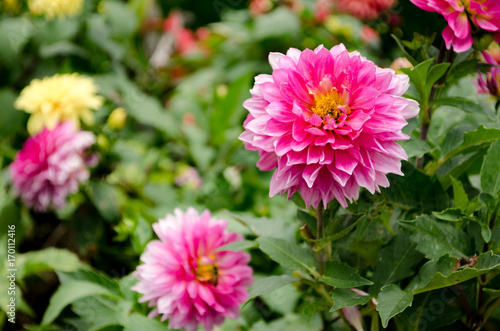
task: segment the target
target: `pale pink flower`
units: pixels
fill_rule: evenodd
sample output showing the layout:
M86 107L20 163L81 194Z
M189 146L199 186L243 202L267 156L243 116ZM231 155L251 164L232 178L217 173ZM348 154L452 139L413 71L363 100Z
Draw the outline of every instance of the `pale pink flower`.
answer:
M199 173L196 168L192 167L187 167L181 169L175 178L175 183L177 186L190 188L191 189L199 189L203 186L203 181L199 174Z
M263 14L270 11L273 7L273 2L270 0L250 0L249 7L250 14L255 17Z
M374 29L364 24L361 28L360 33L360 37L361 41L368 44L371 43L376 43L380 42L380 34Z
M89 177L88 166L95 161L95 157L87 157L85 150L95 142L95 136L90 132L76 131L72 122L64 122L63 124L59 124L52 130L45 128L35 136L30 137L25 143L22 150L18 152L9 169L17 195L22 197L24 203L38 211L45 211L52 205L58 209L64 206L68 195L77 191L80 184L86 182Z
M394 6L396 4L396 0L337 0L337 9L342 12L346 12L360 19L365 20L371 20L375 19L379 16L382 11L387 10Z
M396 71L396 73L401 73L403 72L399 69L406 68L412 68L413 66L409 60L403 57L399 57L401 58L397 58L391 63L390 68Z
M410 87L407 75L395 75L393 70L379 68L356 52L349 53L342 44L329 50L320 45L314 51L307 49L302 52L296 49L290 49L287 54L271 53L269 58L273 71L272 75L260 75L255 78L255 85L251 91L252 97L244 102L244 106L250 112L244 124L245 131L239 137L249 150L259 151L260 159L256 165L264 172L276 168L270 184L270 196L288 191L289 198L299 190L307 206L317 208L322 200L324 208L335 198L345 209L347 205L346 198L352 201L358 199L360 187L364 187L372 193L379 190L379 186L388 187L387 172L402 175L400 159L407 159L406 151L394 141L410 138L400 131L407 123L405 119L418 115L418 103L401 96Z
M496 38L500 37L498 33L500 30L500 1L496 0L409 0L418 7L429 12L436 12L444 16L448 24L441 33L449 50L453 44L453 49L457 52L463 52L469 50L473 43L472 29L480 29L494 33ZM471 29L470 21L473 25Z
M252 270L248 265L250 258L249 253L221 249L223 245L243 239L240 235L226 231L226 221L213 219L207 209L200 216L195 209L189 208L185 214L177 208L172 215L168 215L152 226L159 239L149 242L140 260L145 264L139 265L133 274L139 281L132 289L144 295L138 302L150 302L149 307L156 306L148 317L153 318L158 315L162 315L162 321L169 319L169 327L173 329L184 328L188 331L195 331L200 323L208 330L212 330L213 326L221 324L226 317L235 318L239 317L239 305L249 297L245 287L253 283Z
M478 93L483 94L489 94L496 98L500 98L500 67L492 67L486 74L486 80L479 71L479 76L477 81L474 81L474 83L478 89ZM482 51L482 53L486 62L492 65L500 65L500 63L492 56L487 52Z

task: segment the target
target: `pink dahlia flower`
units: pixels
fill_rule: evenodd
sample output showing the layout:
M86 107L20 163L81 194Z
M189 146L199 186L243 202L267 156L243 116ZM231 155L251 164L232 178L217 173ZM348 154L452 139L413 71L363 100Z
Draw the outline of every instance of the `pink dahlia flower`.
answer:
M486 74L486 78L485 80L480 72L479 73L478 81L474 81L474 83L478 89L478 93L483 94L489 94L496 98L500 98L500 67L492 67ZM500 63L496 60L488 53L483 51L482 53L487 63L493 65L500 65Z
M80 183L86 182L89 177L88 167L97 161L95 157L87 157L84 151L95 142L95 136L90 132L76 131L72 122L65 122L50 130L45 128L38 134L29 138L25 143L22 150L18 152L9 169L17 195L22 197L25 204L39 211L45 211L52 205L58 209L64 206L68 195L77 191Z
M409 0L418 7L429 12L436 12L444 16L448 23L442 33L447 48L450 49L453 43L453 49L457 52L463 52L469 50L473 43L472 30L473 29L482 29L494 33L498 40L500 29L500 0ZM470 22L474 25L471 30Z
M144 295L139 302L150 302L149 307L156 306L149 316L151 318L163 313L162 320L169 319L169 328L184 328L188 331L195 331L200 323L208 330L212 330L213 325L220 325L226 317L235 318L239 317L239 305L248 298L248 291L244 288L253 282L252 269L248 266L250 254L239 251L220 250L220 246L243 239L239 234L226 232L226 221L213 219L207 209L200 215L191 207L184 213L177 208L172 215L168 215L152 226L160 240L149 242L141 258L143 262L133 274L139 281L132 289Z
M380 69L357 52L349 53L342 44L328 50L321 45L313 51L308 49L302 52L296 49L290 49L287 54L271 53L269 58L273 71L272 75L260 75L255 78L255 85L251 91L252 97L244 102L244 107L250 111L244 125L245 130L240 136L247 149L259 151L260 159L257 164L260 169L266 171L276 168L270 184L270 196L288 191L289 198L299 190L307 206L317 208L321 200L325 208L335 198L345 209L347 205L346 198L352 201L358 199L360 187L364 187L372 193L390 185L385 174L390 173L401 174L400 159L407 159L406 151L394 141L410 138L400 131L407 123L405 119L416 116L418 112L418 103L401 96L410 87L407 75L396 75L392 69Z

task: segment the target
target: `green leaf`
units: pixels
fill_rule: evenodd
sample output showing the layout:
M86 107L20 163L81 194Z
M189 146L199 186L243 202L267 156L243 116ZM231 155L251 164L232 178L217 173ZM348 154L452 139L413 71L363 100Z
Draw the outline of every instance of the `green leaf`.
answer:
M383 287L377 299L378 304L376 308L381 318L383 327L386 328L390 319L403 311L412 304L413 296L411 292L407 292L402 290L396 284L391 284Z
M441 212L432 212L433 216L438 219L452 222L461 220L463 216L461 210L457 208L451 208L445 210Z
M158 99L144 93L135 83L120 75L107 74L109 75L94 76L94 79L99 87L100 93L105 95L108 99L117 101L123 107L127 110L127 114L139 122L157 129L164 133L169 137L176 137L180 136L178 124L162 105ZM120 96L117 96L117 89L120 93Z
M426 78L425 84L425 88L426 96L428 99L428 97L433 86L445 73L448 68L449 68L450 64L451 63L440 63L431 67L428 73L427 80Z
M136 313L132 313L125 321L122 325L124 326L123 331L135 331L139 330L158 331L165 331L167 327L157 320L149 318L143 315Z
M420 94L423 99L427 99L427 94L425 88L425 83L427 79L429 69L431 65L434 61L434 59L429 59L419 64L412 68L401 68L400 70L409 76L411 82L415 87Z
M362 296L349 289L343 289L337 288L339 289L334 289L331 293L334 303L330 311L333 312L338 310L342 308L366 304L370 300L370 296L366 295L367 296Z
M118 304L115 300L101 296L97 296L93 297L86 297L73 302L72 306L72 310L89 324L86 329L88 331L95 331L100 330L110 325L121 325L120 321L118 318Z
M89 55L88 51L85 48L81 47L74 43L66 40L61 40L63 41L59 41L49 44L41 44L39 51L41 57L46 59L47 58L58 56L64 56L73 55L78 56L82 58L87 59Z
M458 328L443 328L452 324L458 320L462 319L464 314L460 303L458 291L453 286L439 291L432 291L415 295L411 306L395 317L402 330L410 330L414 331L423 330L455 330Z
M463 210L468 206L469 200L467 195L463 187L462 182L450 176L450 179L452 183L453 187L454 203L454 207Z
M25 17L12 18L3 16L0 22L0 62L7 66L15 65L19 60L18 56L30 39L37 31L37 29L31 20Z
M370 293L375 296L384 285L396 283L414 274L416 265L423 259L423 255L415 249L417 245L411 241L408 235L403 231L399 231L393 238L388 245L381 250L378 256L373 276L374 285L370 289Z
M119 213L119 208L116 199L116 188L113 186L103 181L91 181L89 184L89 196L92 202L103 218L108 222L112 222L118 219Z
M5 89L0 89L0 117L2 120L0 123L0 137L8 137L18 130L23 128L24 124L23 120L26 116L24 112L21 111L14 108L14 103L17 97L16 93L12 90L8 88L3 88Z
M237 251L255 248L259 246L258 245L255 241L251 240L241 240L239 241L235 241L220 247L217 251L224 251L228 250L233 251Z
M56 318L66 306L82 298L95 295L105 295L114 296L107 288L97 284L84 281L71 281L61 284L60 286L52 296L46 311L45 312L42 320L41 325L48 325L53 322Z
M107 1L102 3L100 12L106 19L110 23L109 25L111 29L111 35L114 37L124 38L129 36L136 32L139 23L137 17L130 7L126 4L118 1Z
M36 251L31 251L23 254L19 254L17 262L18 268L18 278L22 279L29 275L35 274L39 274L45 271L55 271L70 272L89 267L82 262L81 262L75 254L65 249L53 248L47 248L47 249Z
M259 248L271 258L285 268L293 270L298 269L307 271L314 275L318 273L315 269L315 261L310 249L305 247L301 247L286 241L282 239L269 237L261 237L256 240L259 244Z
M247 112L242 106L243 101L248 97L251 80L253 73L244 72L245 73L233 82L232 82L226 95L223 99L217 100L213 111L209 119L211 137L211 141L218 146L227 141L226 132L228 129L235 125L235 122L241 123L242 118ZM236 117L236 120L231 121L231 119Z
M349 288L358 287L366 285L372 285L372 282L362 277L358 274L357 270L344 263L336 261L331 261L326 264L325 273L320 279L320 281L328 285L333 286L337 288Z
M482 113L483 111L482 107L477 103L468 99L460 97L445 97L435 100L434 100L428 104L436 109L442 106L450 106L458 108L463 110L467 112L478 113Z
M96 13L91 15L87 19L87 35L88 39L94 43L107 53L109 54L110 58L116 61L122 60L126 53L125 45L118 42L112 39L110 26L106 24L104 17Z
M253 35L257 39L262 39L282 37L287 37L296 34L300 32L300 22L296 14L291 10L285 7L278 7L278 8L266 14L260 15L254 20L254 31Z
M382 188L381 192L384 198L389 201L405 207L409 210L415 208L424 212L429 212L437 210L442 210L449 207L449 198L439 182L435 177L428 176L417 169L411 164L407 162L402 162L402 171L405 176L401 176L390 174L387 176L391 184L389 188Z
M468 60L461 62L454 66L450 68L450 70L446 78L447 85L450 84L450 85L455 83L456 82L460 79L471 73L475 73L479 70L477 70L477 64L480 62L476 59L471 59L473 60Z
M405 290L416 294L458 284L498 268L500 265L500 255L496 255L490 251L480 255L478 262L474 267L466 268L457 271L453 271L456 265L456 261L453 257L445 256L441 257L438 261L428 261L421 269L418 275L413 279Z
M404 149L408 156L408 158L415 157L421 157L425 154L431 150L431 148L428 144L428 143L422 140L412 138L414 139L400 141L398 142Z
M295 228L288 222L281 219L271 219L263 217L255 217L252 215L241 213L231 213L231 216L238 221L243 224L252 232L256 235L262 237L274 237L283 239L287 239L292 237L295 232Z
M449 148L445 150L444 143L443 145L442 152L444 156L440 159L438 163L431 168L428 172L432 173L436 170L445 162L451 158L461 153L472 152L476 151L478 147L472 148L478 145L489 143L494 141L500 139L500 129L490 128L485 128L482 124L477 130L465 133L463 140L463 143L459 136L457 136L453 143L449 143L449 145L454 147L453 149Z
M484 162L480 173L481 177L481 187L483 191L491 194L496 195L500 190L500 141L494 141L491 145L484 159Z
M391 35L391 36L396 42L400 49L404 55L410 62L413 66L419 65L418 64L419 62L414 59L408 52L403 45L401 41L396 35L392 34Z
M58 41L67 40L72 39L79 31L81 23L80 19L68 18L61 19L53 20L49 21L44 19L38 19L32 22L36 24L36 33L33 40L41 45L46 44L51 44Z
M287 275L282 275L278 276L270 276L265 278L259 279L253 284L249 292L249 296L247 302L256 297L269 293L286 285L296 282L300 281L300 278L294 277Z
M483 158L486 151L486 147L478 147L475 153L466 156L461 158L458 162L453 164L452 168L449 172L443 171L448 174L441 173L444 167L440 168L439 171L440 175L439 180L442 186L442 188L447 190L452 184L450 177L458 178L465 172L471 168L478 160Z
M498 289L485 288L482 290L490 296L490 298L499 298L500 296L500 290Z
M446 223L441 223L432 218L427 215L422 215L411 221L401 221L400 224L411 233L410 239L417 244L416 249L425 254L428 259L436 259L448 253L454 256L459 257L468 256L470 251L470 241L465 232L460 229L455 228L452 224Z
M302 223L300 224L302 225L306 224L311 231L314 236L318 235L317 234L316 228L317 226L317 222L316 218L307 212L303 210L299 209L297 209L297 216L298 220ZM296 196L297 194L293 195Z
M351 232L354 228L365 216L362 214L343 214L338 216L331 220L326 229L327 237L320 239L310 241L316 244L314 248L315 251L319 251L332 242L340 239L344 237ZM327 235L330 233L335 233L331 235Z
M107 275L102 272L88 269L81 269L76 271L68 272L56 271L57 274L61 283L71 282L75 281L80 282L88 282L96 284L101 286L107 289L111 292L117 297L121 296L120 287L117 281L111 278Z

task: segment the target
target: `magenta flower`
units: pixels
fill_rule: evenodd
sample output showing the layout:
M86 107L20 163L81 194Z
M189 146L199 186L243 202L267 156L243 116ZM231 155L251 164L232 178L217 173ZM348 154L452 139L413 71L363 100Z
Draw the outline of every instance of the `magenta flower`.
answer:
M496 98L500 98L500 84L499 86L500 78L500 67L492 67L486 74L486 81L482 75L479 71L479 76L477 81L474 81L474 83L478 89L478 93L483 94L489 94ZM489 53L483 51L482 53L485 59L488 64L496 65L500 65Z
M52 205L58 209L64 206L68 195L77 191L80 183L86 182L89 177L88 166L95 162L96 158L85 154L86 149L95 142L95 136L90 132L76 131L72 122L67 122L57 125L52 131L45 128L35 136L30 137L25 143L22 150L18 152L9 169L17 195L22 197L24 203L38 211L46 211Z
M162 320L169 319L169 327L173 329L184 328L188 331L195 331L200 323L208 330L212 330L213 325L220 325L226 317L235 318L239 317L239 305L249 297L245 287L253 283L252 270L248 265L250 258L249 253L220 250L220 246L243 239L239 234L226 232L226 221L211 218L208 209L200 215L191 207L185 213L176 208L173 215L168 215L152 226L160 240L150 241L141 257L143 262L132 275L140 281L131 289L145 295L138 301L143 302L149 301L149 307L156 306L149 316L151 318L163 313Z
M276 168L270 184L270 196L288 191L289 198L299 190L307 206L317 207L322 200L324 207L335 198L343 207L347 207L346 198L352 201L358 199L360 187L366 187L372 194L381 187L390 186L385 174L390 173L400 174L401 159L408 159L405 151L395 141L410 138L400 131L407 123L405 119L417 116L419 104L401 96L410 87L407 75L395 75L393 70L379 68L356 52L349 53L342 44L328 50L321 46L312 51L308 49L302 52L296 49L290 49L287 54L271 53L269 58L273 69L272 75L260 75L255 78L255 87L250 91L253 97L245 101L244 106L250 112L244 124L245 131L239 136L248 150L259 151L260 159L257 165L261 170L267 171Z
M465 52L473 45L472 30L473 29L482 29L494 33L496 38L500 37L499 33L500 29L500 1L496 0L409 0L418 7L429 12L436 12L444 16L448 23L442 33L447 48L450 49L453 43L453 49L457 52ZM469 21L472 22L473 26L471 30Z

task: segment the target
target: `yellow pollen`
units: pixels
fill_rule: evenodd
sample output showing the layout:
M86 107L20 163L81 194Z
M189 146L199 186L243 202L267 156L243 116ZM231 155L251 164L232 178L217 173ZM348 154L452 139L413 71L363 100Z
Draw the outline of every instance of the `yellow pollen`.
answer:
M201 282L204 283L211 283L215 286L217 286L218 282L218 278L219 274L217 265L215 264L203 264L200 260L202 259L198 259L198 261L196 271L196 279Z
M314 113L323 118L327 115L331 117L336 119L343 113L341 109L338 108L339 104L339 96L337 92L333 91L324 94L319 94L315 95L315 105L311 109ZM350 112L349 107L345 106L347 110L347 116Z

